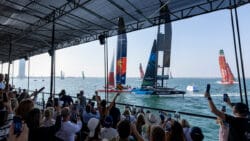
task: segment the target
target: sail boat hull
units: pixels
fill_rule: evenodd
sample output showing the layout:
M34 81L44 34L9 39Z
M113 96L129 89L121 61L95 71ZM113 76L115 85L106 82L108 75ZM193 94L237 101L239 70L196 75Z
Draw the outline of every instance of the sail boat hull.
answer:
M131 89L125 89L121 90L115 89L107 89L107 92L110 93L119 93L117 92L122 93L131 93ZM102 90L96 90L99 92L106 92L106 90L104 89Z
M158 89L152 88L137 88L139 89L134 89L130 92L134 94L145 95L176 95L180 94L184 95L185 93L185 91L178 90L174 88L156 88Z

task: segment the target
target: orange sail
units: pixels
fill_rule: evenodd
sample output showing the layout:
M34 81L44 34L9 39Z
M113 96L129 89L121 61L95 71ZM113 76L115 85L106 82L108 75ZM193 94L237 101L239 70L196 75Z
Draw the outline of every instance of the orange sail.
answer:
M224 84L233 84L234 82L234 77L228 64L226 61L224 54L224 52L225 51L221 50L219 52L219 61L220 69L222 77L221 83Z

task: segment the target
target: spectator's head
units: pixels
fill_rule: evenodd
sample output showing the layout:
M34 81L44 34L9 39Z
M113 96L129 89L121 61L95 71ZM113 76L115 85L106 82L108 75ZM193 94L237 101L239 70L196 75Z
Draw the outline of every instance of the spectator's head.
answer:
M148 121L150 124L154 124L158 122L157 119L157 118L153 113L149 113L148 116Z
M46 107L48 108L44 111L44 115L46 119L51 119L53 116L54 112L54 108L52 107Z
M144 114L141 113L137 115L137 119L136 124L143 125L145 124L145 121Z
M19 103L19 105L16 110L16 115L20 116L22 119L26 119L25 118L28 112L32 110L34 108L34 104L32 100L30 99L25 99Z
M236 103L233 107L233 111L234 115L241 117L247 117L247 115L249 111L249 110L246 104L240 103Z
M158 126L153 126L150 135L151 133L150 137L150 141L165 141L165 133L162 127Z
M81 96L85 95L84 94L84 91L82 89L79 94Z
M100 123L99 119L93 118L91 118L88 122L87 126L89 130L89 136L90 138L94 138L98 139L99 137L100 129L101 125L100 127Z
M66 92L63 88L59 94L60 99L61 97L66 95Z
M26 120L27 125L29 129L36 129L40 127L41 116L39 115L41 114L39 109L36 108L32 109L32 110L28 112Z
M190 124L189 123L186 119L182 119L180 122L181 125L184 129L185 127L190 128Z
M123 139L127 139L129 136L131 132L130 123L130 121L124 120L123 120L118 124L117 129L118 133L120 138Z
M100 104L102 106L100 107L106 108L106 100L102 100Z
M68 107L64 107L61 112L61 116L63 117L63 121L69 121L70 119L70 109Z
M202 130L198 127L192 127L191 130L190 135L193 141L202 141L204 137L202 133Z
M104 127L109 128L113 125L113 118L111 116L107 116L104 121Z
M86 112L89 113L91 112L91 106L92 105L88 104L86 106Z
M165 120L165 116L162 114L159 115L161 122L162 124Z
M179 122L176 121L172 119L170 120L166 123L166 127L165 129L166 133L166 137L168 141L185 141L185 137L183 131L183 129Z

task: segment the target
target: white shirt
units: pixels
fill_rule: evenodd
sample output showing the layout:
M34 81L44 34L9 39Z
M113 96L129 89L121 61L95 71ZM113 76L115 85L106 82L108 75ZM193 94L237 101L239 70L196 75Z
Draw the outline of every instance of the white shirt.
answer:
M112 139L117 137L118 135L118 133L116 129L112 128L102 128L101 131L101 138L104 139L112 140Z
M56 137L57 137L65 141L74 141L75 139L75 135L79 130L80 132L81 126L82 128L82 123L81 121L77 121L77 124L70 122L72 121L66 121L68 122L63 122L61 125L61 126L60 130L56 133Z
M2 82L0 82L0 89L5 89L5 84Z

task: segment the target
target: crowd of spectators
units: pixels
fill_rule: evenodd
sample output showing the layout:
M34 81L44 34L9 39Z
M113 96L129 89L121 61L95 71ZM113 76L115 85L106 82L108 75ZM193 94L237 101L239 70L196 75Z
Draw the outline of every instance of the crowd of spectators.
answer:
M180 116L174 116L174 118L168 113L160 111L158 114L151 111L144 111L144 109L127 106L124 107L124 111L119 111L123 108L117 108L115 102L120 95L118 92L109 104L98 95L96 91L92 100L87 100L84 94L84 90L77 94L77 100L74 101L71 96L67 94L65 90L61 91L58 98L49 98L46 105L46 109L35 108L37 94L43 90L43 88L30 94L26 91L17 91L13 90L4 83L3 75L0 73L0 85L1 89L0 100L0 141L84 141L99 141L103 140L112 141L200 141L204 140L202 129L196 126L191 127L186 119L181 119ZM216 108L212 101L210 94L207 91L205 94L212 112L218 116L218 122L221 126L227 124L228 130L222 130L229 133L224 136L228 138L221 137L219 138L234 140L247 141L246 135L248 127L247 126L246 113L248 112L248 108L242 103L233 105L235 117L226 114L216 109ZM232 105L229 98L228 100L229 105Z

